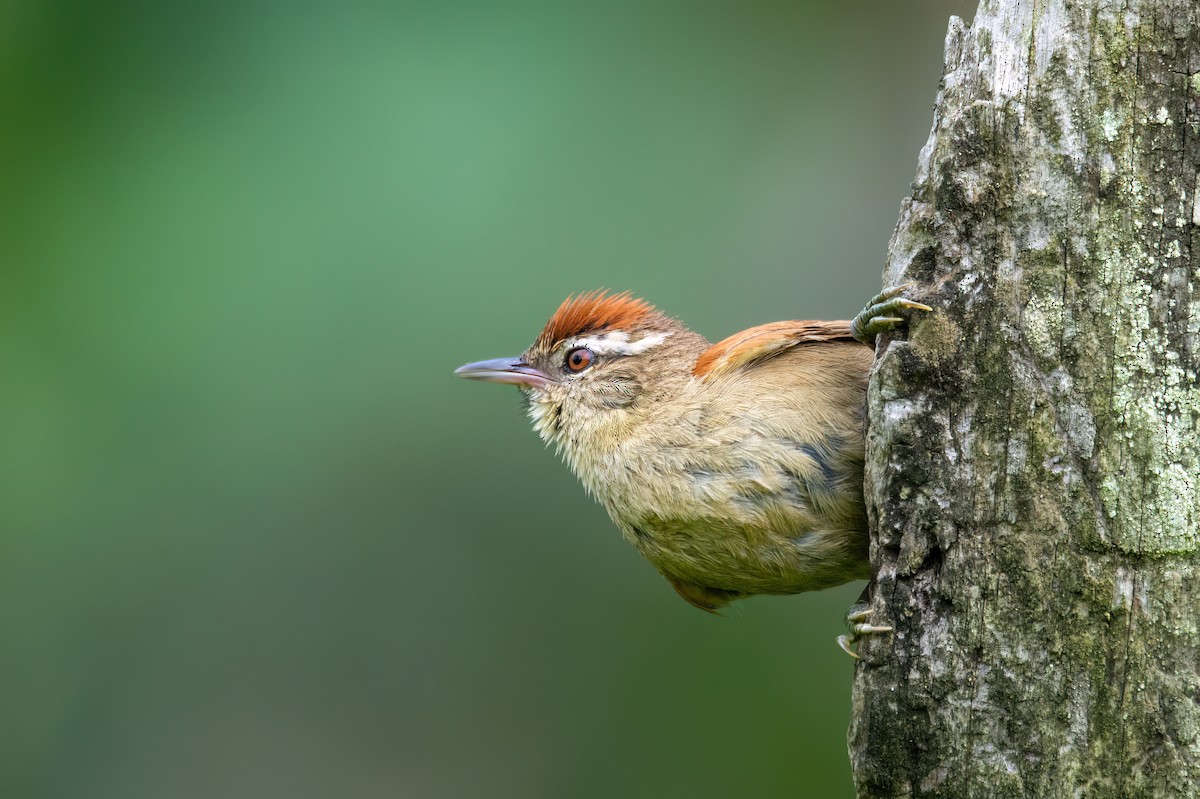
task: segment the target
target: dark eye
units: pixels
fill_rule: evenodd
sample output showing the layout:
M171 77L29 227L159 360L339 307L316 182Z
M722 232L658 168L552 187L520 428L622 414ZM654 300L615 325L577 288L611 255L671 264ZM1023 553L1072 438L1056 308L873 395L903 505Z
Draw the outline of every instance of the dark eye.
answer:
M594 353L590 350L586 348L577 348L570 351L566 357L566 365L569 370L573 372L581 372L590 366L594 359Z

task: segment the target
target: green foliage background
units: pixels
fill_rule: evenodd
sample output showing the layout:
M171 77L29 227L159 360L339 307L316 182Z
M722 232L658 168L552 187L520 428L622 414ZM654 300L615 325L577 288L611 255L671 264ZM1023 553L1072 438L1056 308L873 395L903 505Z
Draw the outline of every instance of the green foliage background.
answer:
M715 339L752 324L784 318L847 318L877 289L887 240L930 124L947 15L972 13L967 0L846 2L334 3L9 0L0 7L0 724L0 795L16 797L849 797L845 737L852 663L832 643L861 584L815 595L748 600L720 619L690 609L618 536L603 513L526 427L513 389L458 382L449 373L462 362L520 352L565 294L596 287L633 290Z

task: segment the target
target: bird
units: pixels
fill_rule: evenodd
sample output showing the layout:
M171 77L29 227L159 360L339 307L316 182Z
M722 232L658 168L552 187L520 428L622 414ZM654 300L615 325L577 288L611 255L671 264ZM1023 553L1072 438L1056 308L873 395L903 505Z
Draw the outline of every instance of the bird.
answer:
M851 321L781 321L750 328L714 343L630 292L589 291L566 298L522 355L465 364L454 371L462 379L517 385L536 434L556 449L589 493L602 504L621 533L690 605L713 613L734 600L757 594L791 594L827 588L870 576L863 480L866 392L876 336L906 322L906 314L931 308L900 296L908 285L881 292ZM869 611L861 600L846 617L852 633L838 640L847 653L858 635L892 629L868 623Z

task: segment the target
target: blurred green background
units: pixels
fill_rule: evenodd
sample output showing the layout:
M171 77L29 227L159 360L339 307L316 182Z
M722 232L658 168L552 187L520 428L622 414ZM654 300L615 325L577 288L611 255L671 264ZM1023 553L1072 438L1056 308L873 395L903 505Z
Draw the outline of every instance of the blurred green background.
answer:
M923 2L280 3L269 0L82 3L10 0L0 5L0 711L0 795L7 797L850 797L845 743L852 664L833 644L860 585L800 597L752 599L715 618L682 603L529 430L513 389L454 380L459 363L520 352L565 294L597 287L632 289L715 340L748 325L785 318L847 318L878 288L886 245L930 124L948 14L972 15L969 1Z

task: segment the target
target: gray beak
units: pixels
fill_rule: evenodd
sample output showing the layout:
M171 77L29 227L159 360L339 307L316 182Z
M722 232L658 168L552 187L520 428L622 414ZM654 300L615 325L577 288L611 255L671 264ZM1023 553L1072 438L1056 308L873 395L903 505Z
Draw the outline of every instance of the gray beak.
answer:
M519 358L503 358L466 364L455 370L454 374L465 379L511 384L536 388L541 388L551 382L548 376L542 372L526 364Z

